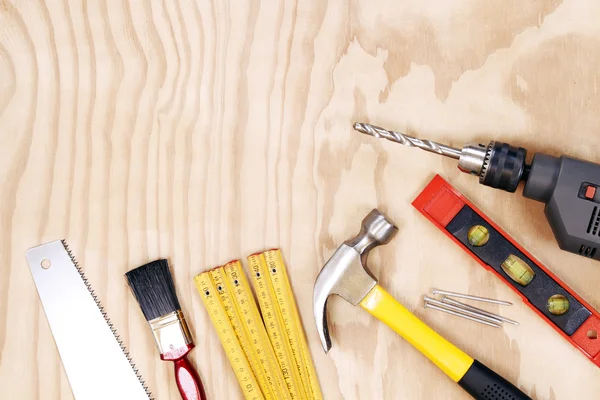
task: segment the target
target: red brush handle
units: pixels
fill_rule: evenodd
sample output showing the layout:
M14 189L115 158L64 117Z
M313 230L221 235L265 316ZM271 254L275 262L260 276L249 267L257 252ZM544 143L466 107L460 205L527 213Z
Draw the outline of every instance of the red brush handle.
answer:
M183 399L184 400L206 400L204 389L200 379L198 375L186 356L182 358L174 361L175 369L175 376L178 388Z
M206 397L202 383L196 371L185 355L195 346L192 343L182 348L177 349L161 355L161 359L174 362L175 377L178 388L183 400L206 400Z

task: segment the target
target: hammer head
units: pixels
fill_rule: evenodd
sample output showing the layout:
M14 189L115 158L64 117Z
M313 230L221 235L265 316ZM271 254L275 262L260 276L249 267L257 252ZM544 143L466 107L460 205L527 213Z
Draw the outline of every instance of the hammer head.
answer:
M379 210L374 209L364 218L359 234L354 238L343 243L325 265L316 279L313 297L313 310L318 332L324 349L326 353L331 349L331 341L328 328L326 309L327 300L330 295L336 294L354 305L358 305L361 301L378 282L367 269L366 264L370 250L377 246L387 244L399 230L394 223Z

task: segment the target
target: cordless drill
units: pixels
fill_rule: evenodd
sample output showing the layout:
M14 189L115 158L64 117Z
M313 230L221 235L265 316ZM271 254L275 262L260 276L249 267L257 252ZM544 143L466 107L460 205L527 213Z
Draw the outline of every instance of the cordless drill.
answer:
M487 145L476 143L466 144L461 150L428 140L424 140L364 123L354 123L354 129L362 133L453 158L458 160L458 168L463 172L478 176L481 184L510 192L515 192L521 180L525 182L523 193L525 197L545 203L545 214L560 248L585 257L600 260L600 172L600 165L566 156L557 157L542 153L535 153L530 164L526 162L527 149L493 141Z

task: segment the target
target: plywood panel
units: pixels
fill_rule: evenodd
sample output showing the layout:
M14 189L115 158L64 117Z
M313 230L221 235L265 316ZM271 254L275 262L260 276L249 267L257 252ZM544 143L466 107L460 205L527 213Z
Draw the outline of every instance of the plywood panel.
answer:
M122 277L127 270L157 257L167 257L172 264L179 296L198 344L193 357L211 399L236 399L242 396L191 281L194 274L259 250L279 246L284 252L326 399L467 399L461 390L403 340L362 311L334 298L330 303L334 349L323 355L312 320L312 286L319 269L342 241L354 234L363 216L375 206L385 211L401 226L394 242L373 252L371 269L389 291L439 332L538 399L592 399L600 392L600 371L523 305L509 289L481 268L408 205L434 174L441 173L593 305L600 308L598 263L559 251L543 216L543 205L477 185L476 180L459 172L451 160L363 136L352 130L352 121L363 120L460 147L467 141L501 140L536 151L570 155L600 162L598 67L600 59L600 2L587 0L322 1L31 1L1 0L0 9L0 386L4 397L12 399L72 399L71 392L23 255L27 248L53 239L66 238L114 321L157 399L179 399L170 365L159 361L149 330ZM432 286L511 300L517 304L505 314L522 325L495 330L421 309L421 298Z

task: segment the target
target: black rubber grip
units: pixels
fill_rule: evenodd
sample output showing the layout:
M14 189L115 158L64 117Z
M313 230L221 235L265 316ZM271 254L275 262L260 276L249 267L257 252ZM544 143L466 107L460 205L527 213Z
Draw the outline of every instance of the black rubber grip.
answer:
M477 400L533 400L505 379L476 360L458 383L461 387Z

